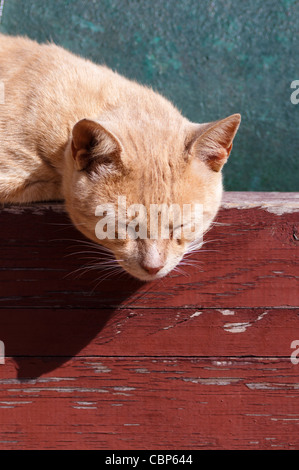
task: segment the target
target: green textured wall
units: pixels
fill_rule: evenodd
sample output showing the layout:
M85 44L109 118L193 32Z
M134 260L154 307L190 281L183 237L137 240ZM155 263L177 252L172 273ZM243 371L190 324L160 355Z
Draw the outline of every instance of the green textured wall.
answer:
M290 100L292 80L299 79L298 39L299 23L299 2L294 0L181 0L143 0L68 0L64 1L34 0L5 0L0 31L12 34L25 34L40 41L51 40L99 63L103 62L127 76L151 85L173 101L189 119L200 122L217 119L235 112L241 112L243 119L230 161L225 170L225 187L230 190L289 191L298 190L299 105L292 104Z

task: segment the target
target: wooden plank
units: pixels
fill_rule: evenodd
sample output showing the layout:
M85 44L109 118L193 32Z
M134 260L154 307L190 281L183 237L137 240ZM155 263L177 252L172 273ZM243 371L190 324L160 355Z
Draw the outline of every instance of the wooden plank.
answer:
M292 351L291 344L294 340L299 340L299 309L204 309L200 310L190 309L149 309L90 310L20 309L1 310L0 339L5 342L7 356L14 356L18 365L18 356L39 356L56 358L56 367L65 361L65 357L88 356L182 356L202 357L215 356L246 356L289 357ZM22 359L19 367L19 377L27 377L29 373L20 369L24 362ZM30 371L31 376L38 376L48 370Z
M198 262L198 268L185 267L185 276L172 273L162 280L145 284L126 276L115 289L115 277L97 284L97 274L92 271L77 279L77 268L86 262L79 258L91 255L76 252L89 250L73 239L84 241L83 237L70 225L61 205L40 205L24 208L3 208L0 214L0 224L2 228L0 236L0 257L1 261L0 282L1 289L0 308L92 308L143 307L149 304L153 307L192 307L196 308L211 307L223 308L246 307L298 306L298 252L299 235L298 220L299 202L298 195L285 196L279 206L278 197L264 193L258 197L242 196L238 192L235 196L227 195L217 219L218 224L207 234L205 248L192 257Z
M16 380L13 362L8 360L5 368L0 367L0 449L9 449L165 449L298 449L299 395L298 367L286 359L216 358L199 359L195 358L103 358L86 357L71 359L56 371L38 379L24 381ZM33 362L40 359L32 358Z
M40 204L24 207L5 207L0 210L0 340L5 342L6 362L0 366L0 449L207 449L299 449L298 365L291 363L292 341L299 340L298 291L299 195L286 193L227 193L216 222L206 239L210 242L195 257L202 271L187 268L186 276L171 274L161 281L145 284L125 276L120 280L114 278L95 285L96 272L89 272L77 279L75 272L83 261L77 251L89 251L79 243L85 240L71 225L61 204Z

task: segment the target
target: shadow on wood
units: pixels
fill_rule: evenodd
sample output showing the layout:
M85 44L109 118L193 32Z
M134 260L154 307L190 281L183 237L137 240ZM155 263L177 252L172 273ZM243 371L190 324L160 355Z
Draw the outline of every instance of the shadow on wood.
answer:
M116 309L132 295L143 284L125 274L124 283L129 287L114 295L111 291L111 280L101 283L95 280L102 272L89 271L78 280L76 272L82 264L82 256L86 259L86 252L91 252L92 248L85 246L86 239L71 225L64 211L55 212L55 205L53 211L40 212L40 206L36 204L34 213L19 207L9 209L0 215L1 230L1 287L0 310L1 323L0 336L6 347L6 356L12 356L16 364L18 378L26 379L40 376L60 366L70 358L77 355L103 328ZM76 307L76 297L79 293L81 300L81 307ZM4 307L7 302L11 305L9 309ZM106 256L99 252L104 262ZM105 291L110 285L110 292ZM80 290L76 290L76 286L80 286ZM112 277L113 289L115 285ZM16 223L19 218L20 224Z

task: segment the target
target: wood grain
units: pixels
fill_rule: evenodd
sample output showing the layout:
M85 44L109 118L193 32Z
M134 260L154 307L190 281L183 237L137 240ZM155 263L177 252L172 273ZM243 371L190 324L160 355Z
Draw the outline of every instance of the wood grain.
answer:
M98 282L94 280L100 273L88 272L78 278L77 269L86 262L84 239L71 225L61 204L39 204L23 207L3 207L0 211L0 339L5 345L5 364L0 365L0 449L271 449L299 449L298 365L291 363L292 341L299 340L298 263L299 223L299 193L227 193L217 219L218 224L209 232L204 250L194 256L199 268L186 268L184 275L171 274L161 281L145 284L126 276Z
M0 403L0 444L2 448L25 449L64 449L69 448L92 449L228 449L298 449L299 394L298 369L287 360L277 359L227 358L223 360L216 358L178 358L174 356L154 358L100 358L88 357L71 359L55 372L44 377L21 382L11 377L14 372L13 363L9 361L5 368L7 372L1 380ZM31 358L32 362L51 359Z
M115 308L120 306L139 307L202 307L262 307L297 306L298 278L298 257L299 231L298 222L299 200L294 198L291 202L282 201L286 211L278 215L268 210L277 211L277 206L269 204L269 210L254 207L256 200L245 208L244 201L240 201L240 208L228 201L220 212L217 221L220 225L215 226L209 233L203 250L193 257L199 265L194 268L184 267L185 275L172 274L158 282L142 283L128 276L123 277L116 290L114 281L108 280L98 283L94 271L78 277L78 268L88 262L90 248L83 245L85 239L71 226L61 206L41 205L37 207L17 208L17 214L11 207L0 212L0 225L6 229L1 231L0 240L2 266L0 273L1 293L0 308L10 307L41 308ZM265 195L262 204L268 202Z

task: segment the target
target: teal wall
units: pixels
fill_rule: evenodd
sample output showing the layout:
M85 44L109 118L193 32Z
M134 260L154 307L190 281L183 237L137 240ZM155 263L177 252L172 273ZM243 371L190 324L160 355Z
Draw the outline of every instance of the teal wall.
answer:
M51 40L75 52L107 65L127 76L152 86L173 101L189 119L200 122L218 119L232 113L241 112L243 119L229 163L225 168L225 188L230 190L281 191L298 191L299 106L291 103L291 82L299 78L299 2L294 0L133 0L67 0L63 1L43 0L5 0L0 32L25 35L40 41Z

